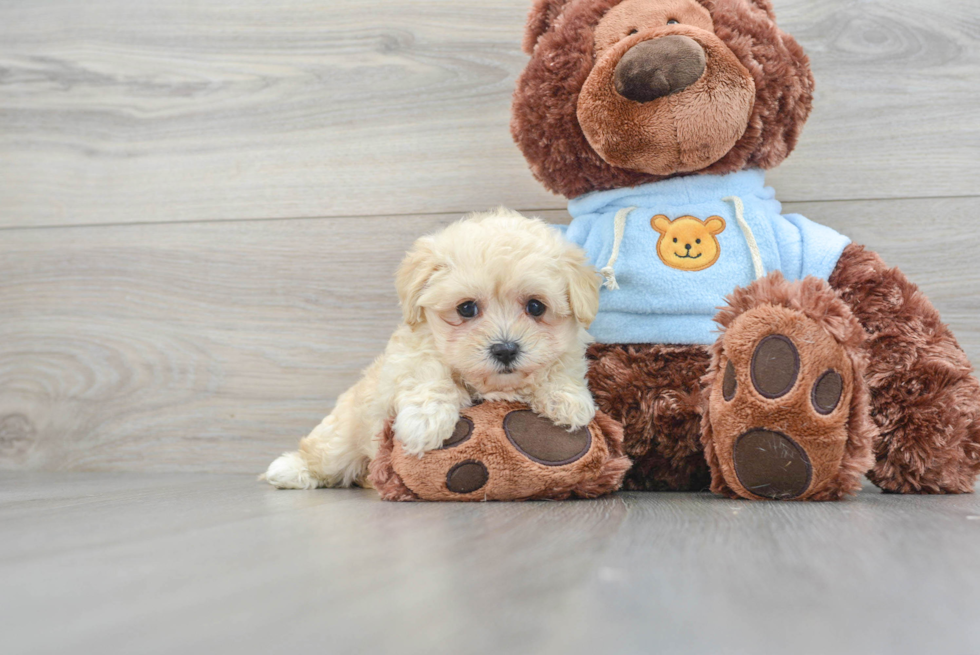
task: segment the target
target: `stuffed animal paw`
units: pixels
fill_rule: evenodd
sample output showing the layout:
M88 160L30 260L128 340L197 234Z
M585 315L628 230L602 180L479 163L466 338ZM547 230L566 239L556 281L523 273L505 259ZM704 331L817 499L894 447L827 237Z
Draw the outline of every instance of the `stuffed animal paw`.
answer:
M616 491L632 462L623 454L622 427L600 412L588 426L569 431L536 414L525 405L511 402L486 402L463 410L453 433L438 449L427 452L421 458L406 451L396 436L390 421L381 435L378 453L370 465L369 480L385 500L467 501L590 498Z
M826 282L813 278L790 283L776 273L762 281L733 293L730 304L718 317L724 332L716 348L706 384L709 396L702 426L706 456L712 471L712 490L728 496L757 499L836 500L860 490L862 474L874 465L873 444L876 432L868 412L868 392L865 377L864 331L846 304Z

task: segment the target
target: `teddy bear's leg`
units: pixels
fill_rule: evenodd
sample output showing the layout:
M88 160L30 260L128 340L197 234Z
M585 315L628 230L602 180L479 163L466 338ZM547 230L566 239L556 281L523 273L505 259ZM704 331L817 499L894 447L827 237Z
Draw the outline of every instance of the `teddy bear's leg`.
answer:
M708 488L710 476L700 445L701 400L700 379L707 370L710 354L706 346L610 344L592 344L587 354L590 365L588 381L598 408L623 425L626 454L635 462L622 487L629 490L700 490Z
M878 255L853 244L846 249L829 281L856 315L867 333L868 377L872 401L872 417L880 431L874 447L876 462L867 477L883 490L904 493L972 493L980 467L980 383L971 375L972 365L931 303L898 269L887 267Z
M728 297L729 305L715 318L725 330L713 348L711 367L705 379L707 399L702 427L706 458L712 468L712 490L733 497L761 499L836 500L859 489L861 475L872 466L872 444L876 431L869 417L869 403L864 376L864 332L855 317L826 281L811 277L792 284L776 273L738 290Z
M452 435L439 448L425 453L421 458L408 452L395 437L393 420L388 422L379 436L378 451L369 468L369 480L385 500L463 501L594 498L617 490L631 462L623 454L621 426L599 412L587 426L571 431L534 412L528 405L505 401L488 401L461 410L461 415Z

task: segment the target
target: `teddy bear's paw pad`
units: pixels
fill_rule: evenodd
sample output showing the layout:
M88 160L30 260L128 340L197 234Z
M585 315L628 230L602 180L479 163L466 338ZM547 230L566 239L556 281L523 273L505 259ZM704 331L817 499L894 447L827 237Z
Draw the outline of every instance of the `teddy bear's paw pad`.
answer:
M453 493L462 494L472 493L484 487L489 479L489 473L486 466L480 461L468 460L455 465L449 471L446 477L446 488Z
M724 335L709 406L711 437L725 483L736 496L760 499L802 499L838 497L847 442L850 401L854 386L854 367L844 347L817 322L789 308L766 305L749 310L737 318Z
M560 466L572 463L582 458L590 449L592 440L591 433L586 426L570 432L529 410L517 410L506 415L503 425L506 436L512 445L529 460L548 466Z
M734 468L741 484L752 493L765 498L774 499L789 499L801 496L811 484L812 476L812 468L810 460L805 450L789 437L778 432L761 429L753 429L741 435L736 441L733 453Z
M723 397L725 401L731 401L734 397L738 387L736 373L733 365L731 361L728 361L725 367L725 371L723 376L722 389Z
M762 339L754 350L750 368L750 377L755 388L764 398L775 399L784 396L791 391L797 381L800 369L800 358L798 350L789 338L780 334L773 334Z
M473 423L469 418L461 417L457 423L451 436L444 440L440 450L448 449L461 444L468 440L472 435L474 427Z
M814 385L811 395L811 400L814 407L817 412L824 415L829 415L838 407L843 394L844 386L843 378L840 373L834 370L828 370L822 375Z

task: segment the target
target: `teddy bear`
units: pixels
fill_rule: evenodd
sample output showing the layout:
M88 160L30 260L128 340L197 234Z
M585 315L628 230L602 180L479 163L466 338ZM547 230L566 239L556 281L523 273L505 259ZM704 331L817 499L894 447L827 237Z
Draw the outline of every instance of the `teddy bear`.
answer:
M968 359L930 302L903 273L845 236L796 214L784 214L764 174L791 154L811 110L814 84L807 56L793 37L778 28L770 0L536 0L531 8L523 46L530 59L519 78L512 105L512 133L534 176L548 189L569 199L567 238L581 246L605 278L591 335L589 384L600 410L623 425L625 450L634 463L623 484L630 490L711 490L725 496L759 500L838 500L858 490L863 474L887 493L972 493L980 465L980 387Z

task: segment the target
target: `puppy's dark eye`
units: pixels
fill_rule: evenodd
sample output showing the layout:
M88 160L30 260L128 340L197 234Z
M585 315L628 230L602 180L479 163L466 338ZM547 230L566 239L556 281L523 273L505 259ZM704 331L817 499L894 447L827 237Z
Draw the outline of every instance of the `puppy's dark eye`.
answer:
M678 242L678 239L677 238L673 238L673 242L676 243Z
M527 301L526 310L528 314L534 317L539 317L544 314L547 308L541 301L534 299Z
M679 24L679 21L675 19L671 19L667 21L667 25L672 25Z
M474 318L478 315L479 311L477 303L473 301L467 301L458 305L456 309L459 316L466 319Z
M638 29L633 29L627 34L629 35L633 35L637 33L638 33Z
M700 244L701 243L701 239L696 239L696 244Z

